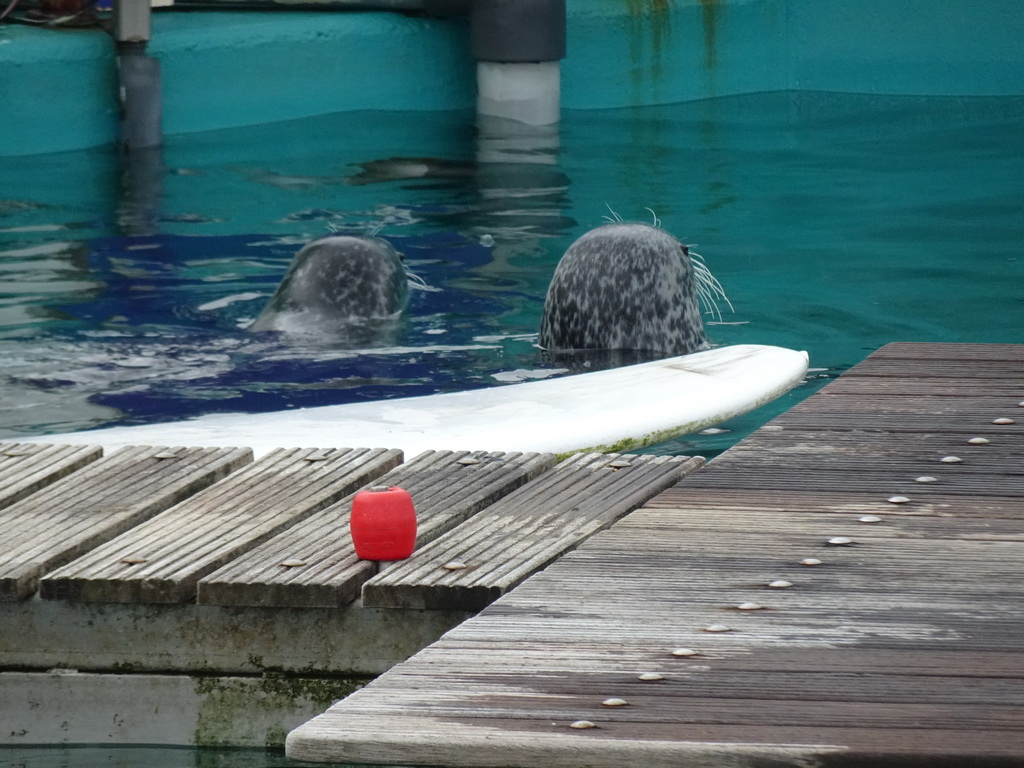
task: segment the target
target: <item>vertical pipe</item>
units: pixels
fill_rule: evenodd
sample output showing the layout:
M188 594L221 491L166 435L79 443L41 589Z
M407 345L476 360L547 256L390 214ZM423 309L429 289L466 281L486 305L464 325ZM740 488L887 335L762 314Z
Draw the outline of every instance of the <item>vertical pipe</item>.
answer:
M560 118L560 59L565 57L566 23L565 0L474 0L470 7L471 47L473 57L477 61L478 111L480 115L510 119L534 125L556 124Z
M147 43L151 38L151 15L150 0L114 0L114 36L116 48L120 113L120 129L119 144L123 150L157 147L162 144L162 106L160 69L159 62L145 53Z

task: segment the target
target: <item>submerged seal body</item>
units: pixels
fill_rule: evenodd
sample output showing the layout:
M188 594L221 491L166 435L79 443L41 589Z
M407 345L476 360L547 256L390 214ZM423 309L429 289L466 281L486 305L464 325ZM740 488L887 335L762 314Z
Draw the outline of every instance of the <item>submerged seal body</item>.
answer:
M700 282L687 247L670 234L658 227L637 223L614 222L589 231L571 245L558 263L546 296L540 330L540 346L552 354L580 350L626 350L652 352L665 356L683 355L707 347L700 309Z
M296 254L285 276L263 311L249 327L251 331L276 331L309 335L349 336L361 342L394 328L408 304L409 294L408 280L400 256L384 239L334 235L310 242Z

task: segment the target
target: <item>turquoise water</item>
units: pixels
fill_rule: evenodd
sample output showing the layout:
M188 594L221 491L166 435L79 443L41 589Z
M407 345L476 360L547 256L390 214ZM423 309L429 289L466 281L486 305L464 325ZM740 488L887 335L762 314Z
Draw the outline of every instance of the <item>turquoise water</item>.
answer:
M728 424L724 435L687 437L654 450L712 455L889 341L1024 342L1024 152L1024 98L954 99L773 93L653 108L567 113L559 135L479 137L469 113L356 113L243 130L173 137L160 157L141 157L125 170L112 150L0 160L0 437L169 419L219 410L265 410L494 385L502 372L545 369L534 344L546 282L568 244L612 210L627 218L650 220L652 209L665 227L703 254L736 307L708 331L715 344L761 343L808 349L813 369L807 384L771 406ZM410 267L433 290L416 290L402 343L365 350L252 336L242 328L268 297L300 244L330 229L381 233L404 251ZM0 766L126 766L260 768L290 764L277 752L99 748L0 749ZM376 162L396 157L433 158L423 178L391 178L412 166ZM485 153L498 147L502 163Z
M640 109L567 112L559 133L523 134L478 131L468 113L352 113L252 128L171 137L162 153L122 165L113 149L0 160L0 438L173 419L215 411L263 411L496 385L517 369L544 376L550 367L534 346L546 284L564 248L610 212L639 221L653 218L704 256L736 308L707 329L714 344L761 343L807 349L813 369L807 384L777 403L727 425L727 434L682 438L655 451L714 454L888 341L1024 342L1024 153L1024 99L884 97L806 93L772 93ZM379 234L393 242L429 288L414 291L405 335L388 346L350 351L327 342L293 341L244 332L302 243L332 231Z

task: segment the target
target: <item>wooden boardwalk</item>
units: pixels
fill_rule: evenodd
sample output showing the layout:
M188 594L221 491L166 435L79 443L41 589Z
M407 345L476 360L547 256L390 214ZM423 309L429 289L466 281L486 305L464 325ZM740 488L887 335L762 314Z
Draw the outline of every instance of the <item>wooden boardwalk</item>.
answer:
M893 344L881 349L832 384L517 588L427 648L289 735L288 754L302 760L457 766L591 767L614 766L1024 766L1024 345Z

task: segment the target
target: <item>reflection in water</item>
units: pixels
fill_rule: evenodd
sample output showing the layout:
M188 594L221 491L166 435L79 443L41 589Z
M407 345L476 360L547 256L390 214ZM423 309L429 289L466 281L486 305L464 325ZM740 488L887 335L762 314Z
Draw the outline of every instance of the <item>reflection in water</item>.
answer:
M167 172L163 159L162 147L143 147L120 153L121 175L119 181L119 194L115 218L119 233L128 236L154 235L160 231L161 207L164 189L164 178Z
M408 188L445 191L462 190L464 203L453 210L419 212L424 219L502 242L565 236L576 224L564 213L570 206L569 194L570 180L558 165L561 148L558 125L535 126L501 118L478 115L475 154L473 161L423 157L396 157L358 162L359 171L348 176L347 183L358 186L396 182L406 184Z

